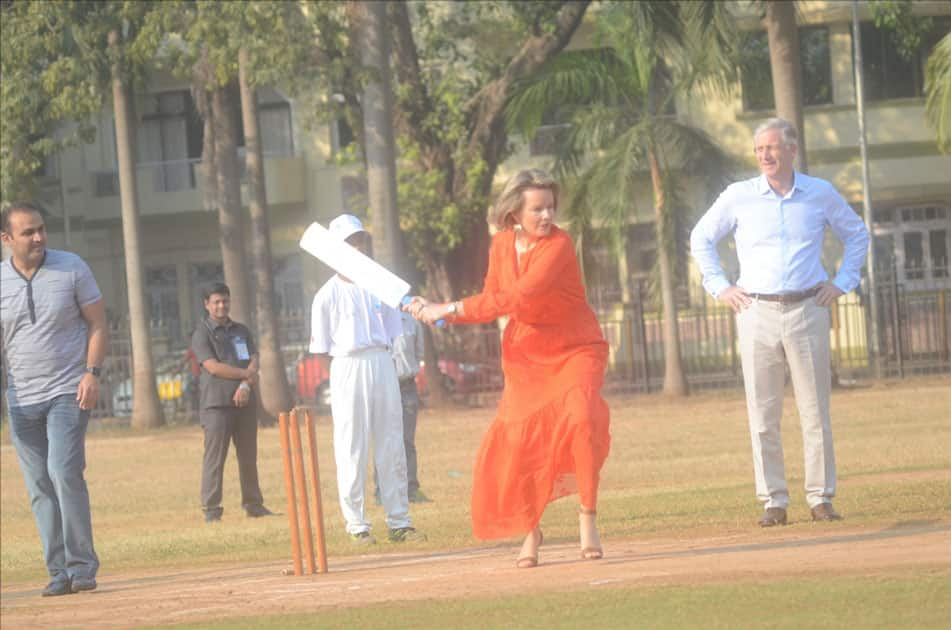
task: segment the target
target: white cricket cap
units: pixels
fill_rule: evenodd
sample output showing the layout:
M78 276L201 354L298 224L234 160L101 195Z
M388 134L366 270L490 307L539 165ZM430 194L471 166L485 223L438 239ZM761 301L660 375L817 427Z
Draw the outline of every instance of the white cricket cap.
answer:
M330 233L342 241L344 241L355 233L366 231L361 222L356 216L349 214L341 214L330 222L328 228Z

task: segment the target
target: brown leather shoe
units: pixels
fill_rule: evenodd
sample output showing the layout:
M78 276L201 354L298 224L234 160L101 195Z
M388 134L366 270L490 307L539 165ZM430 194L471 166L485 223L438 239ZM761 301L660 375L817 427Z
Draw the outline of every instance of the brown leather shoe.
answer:
M825 502L812 508L811 511L813 521L830 521L841 520L842 516L835 511L831 503Z
M772 527L778 525L787 525L787 516L785 508L767 508L764 514L758 522L761 527Z

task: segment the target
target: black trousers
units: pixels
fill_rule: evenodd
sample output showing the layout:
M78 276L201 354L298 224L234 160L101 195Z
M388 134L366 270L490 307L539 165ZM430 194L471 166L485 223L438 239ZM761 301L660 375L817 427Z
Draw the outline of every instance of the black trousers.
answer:
M403 433L407 467L408 491L411 496L420 486L417 470L417 451L415 441L419 401L415 380L411 378L400 381L401 398L403 414Z
M237 455L241 488L242 506L246 509L263 504L263 498L259 485L257 467L257 431L256 406L250 405L243 408L216 408L200 410L200 422L204 432L204 450L201 489L202 510L220 515L224 511L221 506L224 468L230 442L234 442Z

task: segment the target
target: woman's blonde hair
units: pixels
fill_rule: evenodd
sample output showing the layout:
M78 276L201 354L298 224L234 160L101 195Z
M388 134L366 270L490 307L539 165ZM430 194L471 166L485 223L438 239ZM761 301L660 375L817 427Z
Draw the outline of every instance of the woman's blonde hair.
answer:
M551 191L554 198L555 210L557 210L559 193L559 186L552 176L544 170L538 169L527 169L518 172L508 180L494 205L489 211L488 222L500 231L513 228L517 223L514 216L521 208L523 204L523 191L530 189L546 189Z

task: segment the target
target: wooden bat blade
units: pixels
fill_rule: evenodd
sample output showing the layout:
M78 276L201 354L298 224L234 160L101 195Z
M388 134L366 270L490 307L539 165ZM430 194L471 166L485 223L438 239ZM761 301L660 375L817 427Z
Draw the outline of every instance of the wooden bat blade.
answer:
M300 240L300 247L326 264L338 273L348 278L358 286L370 292L382 302L395 309L399 309L403 298L409 291L410 285L381 265L358 250L334 236L324 227L314 221L307 229Z

